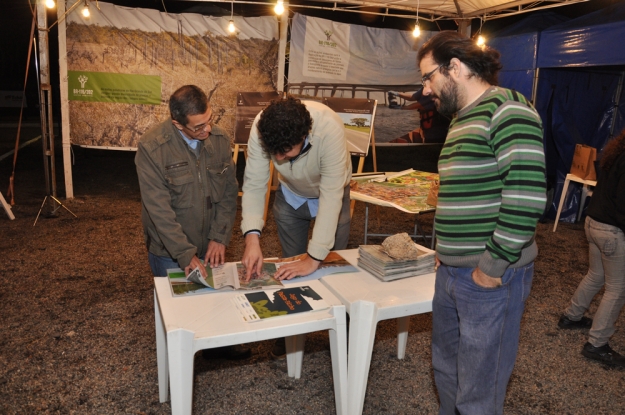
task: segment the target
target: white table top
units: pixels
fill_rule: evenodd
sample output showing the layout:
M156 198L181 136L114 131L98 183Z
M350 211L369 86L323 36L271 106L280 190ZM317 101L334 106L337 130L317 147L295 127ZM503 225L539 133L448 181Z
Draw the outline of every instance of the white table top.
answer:
M396 308L400 309L409 307L420 312L431 312L434 292L435 273L431 273L387 282L382 281L365 271L361 270L357 273L336 274L323 277L322 281L345 305L349 313L351 304L357 301L368 301L376 304L379 310ZM357 267L358 249L337 251L353 265Z
M154 278L157 297L165 327L166 332L178 329L183 329L194 332L196 339L209 337L213 338L239 336L241 343L264 340L268 338L275 338L275 335L269 337L264 331L282 327L334 318L330 309L278 317L256 322L246 322L241 318L237 309L232 301L233 297L246 291L229 291L179 297L173 297L168 279L163 277ZM337 298L319 281L308 281L300 283L290 284L287 288L299 286L309 286L331 305L342 305L341 301Z

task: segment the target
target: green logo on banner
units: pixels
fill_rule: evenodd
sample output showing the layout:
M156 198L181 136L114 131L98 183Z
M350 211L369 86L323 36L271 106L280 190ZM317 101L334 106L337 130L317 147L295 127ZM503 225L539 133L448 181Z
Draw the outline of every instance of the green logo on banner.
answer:
M68 92L69 100L96 102L105 102L138 104L161 105L161 77L159 76L79 71L68 71Z

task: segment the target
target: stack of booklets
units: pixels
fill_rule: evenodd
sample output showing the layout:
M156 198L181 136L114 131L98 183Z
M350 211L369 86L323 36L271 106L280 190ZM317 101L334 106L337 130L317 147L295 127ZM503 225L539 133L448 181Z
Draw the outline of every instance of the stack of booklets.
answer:
M417 244L418 254L415 258L409 259L395 259L391 257L386 253L381 245L361 245L359 248L358 266L378 278L384 281L388 281L435 272L435 251L428 249Z

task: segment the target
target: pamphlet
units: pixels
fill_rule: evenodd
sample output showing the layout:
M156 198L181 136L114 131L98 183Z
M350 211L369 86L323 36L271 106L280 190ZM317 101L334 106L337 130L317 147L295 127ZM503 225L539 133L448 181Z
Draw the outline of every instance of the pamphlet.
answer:
M236 296L233 300L244 321L249 322L253 322L275 317L295 314L309 311L322 310L331 307L321 296L308 286L298 287L275 289L258 292L241 294Z
M167 270L169 280L174 297L212 293L221 291L240 290L251 290L276 289L292 283L314 280L330 274L352 272L358 272L357 268L353 266L339 254L331 251L316 271L308 275L280 281L274 278L276 271L283 265L302 259L305 254L293 257L278 259L267 259L263 262L262 271L254 276L248 281L243 281L246 271L244 265L239 262L229 262L214 268L206 267L207 277L203 278L198 267L185 276L185 271L179 268Z
M238 290L253 290L283 287L282 283L274 278L275 271L277 270L276 264L268 262L263 263L262 272L258 274L253 275L249 281L244 281L245 267L240 263L229 262L217 267L206 267L207 277L203 279L199 268L193 269L186 278L184 271L180 269L171 269L167 270L172 292L174 297L210 293L219 291Z

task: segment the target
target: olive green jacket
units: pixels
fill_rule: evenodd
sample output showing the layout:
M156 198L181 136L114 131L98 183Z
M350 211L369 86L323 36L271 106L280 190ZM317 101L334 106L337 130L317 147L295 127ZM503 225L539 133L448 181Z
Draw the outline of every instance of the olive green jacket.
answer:
M232 160L230 139L221 128L214 126L209 137L198 145L197 154L190 148L170 118L149 130L141 137L135 159L142 199L142 220L147 248L153 255L170 257L178 262L181 267L187 267L195 254L203 260L210 240L229 244L236 213L238 189L234 164Z

